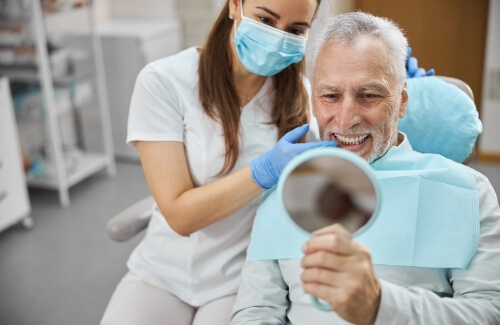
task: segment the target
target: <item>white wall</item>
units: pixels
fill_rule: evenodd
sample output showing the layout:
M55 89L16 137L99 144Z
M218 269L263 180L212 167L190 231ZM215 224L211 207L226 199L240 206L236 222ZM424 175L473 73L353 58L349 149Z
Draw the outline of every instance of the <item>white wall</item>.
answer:
M110 16L120 18L163 18L168 19L177 17L176 4L176 0L100 0L103 1L109 1L110 7Z
M487 42L484 73L483 78L483 88L481 114L481 119L483 123L484 129L480 139L479 148L480 153L489 154L500 155L500 62L500 0L490 0L489 5L489 14L488 23Z
M80 30L88 25L89 20L88 15L86 10L83 9L79 10L74 10L66 12L62 12L45 16L45 21L49 34L58 36L76 30ZM94 0L95 6L95 16L98 21L107 20L110 16L110 4L108 0Z
M210 31L213 23L219 13L222 6L225 2L218 0L177 0L177 4L178 18L183 22L184 39L186 47L195 46L202 46Z

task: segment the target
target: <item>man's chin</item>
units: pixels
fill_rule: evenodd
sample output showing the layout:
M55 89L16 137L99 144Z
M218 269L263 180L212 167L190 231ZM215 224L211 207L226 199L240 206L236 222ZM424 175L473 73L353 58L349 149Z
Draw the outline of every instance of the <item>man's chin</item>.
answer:
M374 161L378 158L379 158L372 146L368 146L358 145L353 146L343 145L339 144L339 147L345 149L354 153L358 155L365 160L370 163Z
M363 151L367 151L363 149L365 148L364 143L356 145L346 145L339 143L339 147L360 155L362 155Z

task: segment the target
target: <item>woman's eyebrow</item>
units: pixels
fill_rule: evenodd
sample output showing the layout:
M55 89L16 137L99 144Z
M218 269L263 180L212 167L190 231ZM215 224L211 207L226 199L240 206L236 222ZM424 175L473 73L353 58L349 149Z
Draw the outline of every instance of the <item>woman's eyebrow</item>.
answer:
M262 10L266 12L274 17L279 20L281 17L280 15L265 7L256 6L258 7L255 8ZM291 25L296 25L310 27L310 24L306 22L295 22Z
M268 13L273 16L277 19L280 19L281 17L281 16L265 7L259 7L259 6L255 8L260 9Z

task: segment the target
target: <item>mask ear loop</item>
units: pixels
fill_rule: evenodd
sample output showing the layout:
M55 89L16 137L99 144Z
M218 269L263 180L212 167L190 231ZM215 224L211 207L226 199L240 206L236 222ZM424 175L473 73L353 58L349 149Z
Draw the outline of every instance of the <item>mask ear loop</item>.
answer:
M231 14L229 14L229 18L234 21L233 25L234 35L236 35L236 21L235 17ZM242 7L243 7L242 0L239 0L240 12L241 18L243 21L243 16L244 18Z

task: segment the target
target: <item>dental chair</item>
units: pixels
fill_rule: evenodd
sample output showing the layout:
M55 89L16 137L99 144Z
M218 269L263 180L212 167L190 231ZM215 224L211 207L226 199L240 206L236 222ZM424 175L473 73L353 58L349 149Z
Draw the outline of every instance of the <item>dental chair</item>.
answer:
M475 156L475 142L482 129L473 100L473 93L470 87L463 81L455 78L440 76L436 77L424 77L407 80L407 87L410 99L406 117L400 120L400 130L406 134L415 150L421 152L439 153L448 158L461 163L468 164ZM149 196L137 202L111 219L107 225L108 235L115 241L127 241L147 227L155 205L153 197ZM455 127L462 124L464 128ZM447 111L443 114L438 114L443 111Z

